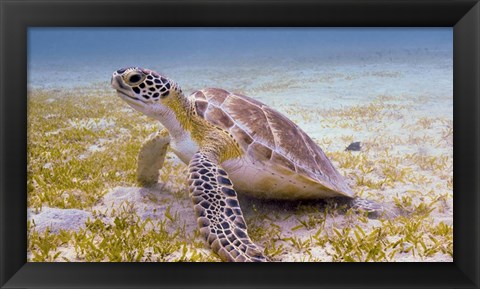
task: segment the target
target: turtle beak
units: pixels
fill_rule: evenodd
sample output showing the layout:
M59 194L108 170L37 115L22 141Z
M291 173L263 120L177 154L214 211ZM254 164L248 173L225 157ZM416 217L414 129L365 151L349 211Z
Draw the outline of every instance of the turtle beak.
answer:
M131 90L123 81L122 77L118 74L114 73L111 79L111 84L113 88L117 91L117 95L121 97L124 100L131 104L139 105L138 104L138 102L142 102L141 100L136 97L131 95Z
M111 82L112 87L118 91L131 97L129 92L132 90L126 85L125 84L121 76L119 75L115 75L115 73L112 77Z
M114 89L119 90L124 89L122 90L127 90L124 84L123 85L123 80L122 80L120 75L116 75L114 74L111 79L111 84Z

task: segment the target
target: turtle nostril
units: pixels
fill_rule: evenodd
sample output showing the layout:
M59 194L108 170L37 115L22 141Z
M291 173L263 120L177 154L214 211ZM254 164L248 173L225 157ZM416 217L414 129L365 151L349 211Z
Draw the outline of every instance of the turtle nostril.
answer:
M122 69L117 70L117 73L121 74L122 73L126 71L126 68L122 68Z

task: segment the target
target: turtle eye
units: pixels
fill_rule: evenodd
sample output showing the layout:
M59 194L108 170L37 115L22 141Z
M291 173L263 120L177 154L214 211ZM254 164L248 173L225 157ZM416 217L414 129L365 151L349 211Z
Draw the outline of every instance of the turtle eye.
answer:
M128 81L133 84L137 83L142 80L142 76L140 74L136 73L134 74L130 76L129 75Z
M141 76L139 74L135 74L129 77L129 81L132 83L135 83L141 80Z

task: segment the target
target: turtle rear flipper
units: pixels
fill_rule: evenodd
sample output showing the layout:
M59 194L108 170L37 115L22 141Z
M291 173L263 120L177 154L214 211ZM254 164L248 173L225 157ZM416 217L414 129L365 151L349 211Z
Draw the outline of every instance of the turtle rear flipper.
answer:
M386 204L379 203L366 199L355 197L350 200L349 205L352 209L367 212L368 216L372 218L377 218L381 217L388 218L392 218L396 217L400 215L400 211L393 207Z
M265 262L266 258L261 251L250 239L247 232L247 227L240 207L238 201L236 192L226 172L218 166L208 154L201 152L197 152L193 157L189 165L189 186L196 215L201 234L205 237L210 246L224 261L241 262Z
M347 206L347 209L351 209L358 212L362 212L367 214L369 218L374 218L372 219L381 218L385 218L389 219L405 214L400 209L390 204L380 203L370 200L358 197L350 198L341 197L333 198L337 204L343 204Z

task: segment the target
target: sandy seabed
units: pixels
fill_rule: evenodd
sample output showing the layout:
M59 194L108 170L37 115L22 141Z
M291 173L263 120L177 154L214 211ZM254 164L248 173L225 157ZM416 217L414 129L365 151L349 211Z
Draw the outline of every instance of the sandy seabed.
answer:
M253 97L285 114L317 142L341 173L358 196L399 207L410 213L393 219L373 219L342 210L331 202L278 202L240 197L240 203L246 217L251 237L273 261L384 261L407 262L413 261L452 262L453 256L453 103L451 59L436 59L408 64L388 61L333 65L315 65L307 61L284 63L275 66L259 63L255 66L245 64L232 67L206 66L164 69L168 76L176 80L187 93L205 87L219 87ZM67 155L48 154L48 146L43 157L29 155L29 220L36 222L30 229L30 235L50 227L50 234L59 234L60 230L88 232L89 226L81 225L89 220L99 219L106 224L114 224L114 212L127 207L142 220L150 219L155 220L165 219L165 214L173 216L168 229L182 228L182 233L176 236L189 247L186 254L179 249L161 260L170 261L187 260L193 254L211 256L208 247L200 241L192 206L185 185L185 167L172 152L168 153L166 168L162 169L161 185L149 189L136 187L135 183L126 179L122 181L100 174L93 174L92 178L104 178L96 194L98 200L76 205L73 201L60 204L43 195L55 192L55 177L48 178L48 191L35 176L56 168L55 157L62 159ZM113 117L108 110L94 117L89 116L88 110L76 115L70 122L56 123L55 117L44 116L51 122L40 134L50 137L70 128L88 132L89 137L84 152L75 157L80 161L95 157L109 150L116 138L124 142L142 142L130 136L130 125L143 126L156 131L160 126L130 109L124 102L114 99L115 111L127 115L131 123L124 125L119 117ZM46 108L57 105L62 97L83 97L75 94L65 96L59 91L30 88L30 101ZM66 242L54 251L55 261L89 261L74 242ZM78 89L90 97L115 99L115 95L106 82ZM64 198L76 197L93 193L80 190L67 189L59 193ZM156 261L156 251L145 247L145 253L138 261ZM29 261L39 261L34 253L39 250L33 242L29 242ZM344 151L351 142L361 142L361 151ZM101 250L101 236L92 237L94 246ZM38 146L41 138L29 138L29 146ZM127 169L114 167L118 174L136 167L132 163ZM72 228L70 219L75 221L78 227ZM106 256L100 261L113 261ZM72 214L73 209L85 212ZM135 151L129 152L134 160Z

